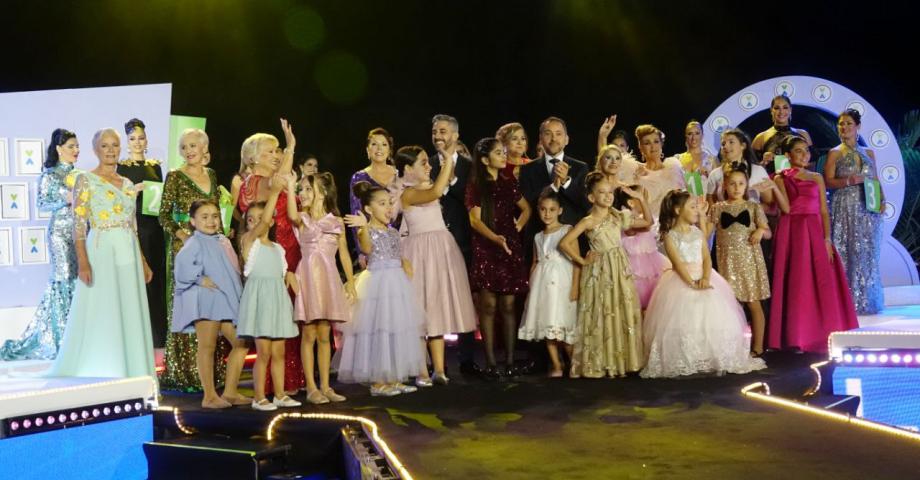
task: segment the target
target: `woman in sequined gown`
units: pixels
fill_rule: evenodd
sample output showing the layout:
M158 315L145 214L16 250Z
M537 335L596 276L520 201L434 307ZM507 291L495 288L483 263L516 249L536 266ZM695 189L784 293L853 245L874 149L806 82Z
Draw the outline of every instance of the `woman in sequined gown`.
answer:
M48 242L51 259L51 273L47 287L33 319L20 338L6 341L0 349L0 360L53 359L57 353L63 335L77 276L77 269L73 238L74 217L71 208L73 187L76 173L74 165L79 154L79 144L74 133L64 129L53 131L44 166L45 170L39 180L37 205L41 211L51 213L48 234Z
M850 290L858 314L876 314L884 308L884 297L879 267L882 236L881 214L867 211L863 181L868 178L878 179L874 153L858 145L860 114L854 110L849 110L838 116L838 133L843 143L828 153L824 174L828 188L833 189L831 200L832 237L847 274ZM879 200L884 203L883 190Z
M351 214L357 214L361 211L361 203L354 191L354 187L358 182L365 181L376 187L384 188L390 191L395 207L393 221L399 211L399 193L397 185L398 175L392 163L392 151L393 139L384 128L375 128L368 133L367 139L366 152L370 165L354 173L350 179L349 188L349 205ZM357 233L353 229L352 234L355 247L354 253L360 264L366 263L366 257L359 251ZM394 227L394 221L389 224Z
M96 168L77 177L74 192L73 210L75 218L74 236L79 276L63 340L57 357L50 371L49 376L114 377L156 376L145 284L153 276L141 252L136 234L135 199L136 193L133 183L115 173L120 151L119 135L114 129L105 129L94 134L93 146L100 163Z
M152 280L147 285L147 292L154 348L164 348L168 328L165 308L166 302L164 295L166 278L165 257L165 235L156 215L145 215L142 211L143 192L137 198L136 210L138 234L142 251L154 274ZM147 140L144 123L138 119L131 119L125 125L126 140L128 153L127 158L119 162L117 169L118 174L127 178L136 185L140 185L147 181L163 183L163 174L160 160L146 158Z
M215 171L205 166L208 147L208 137L202 130L190 129L183 132L179 141L180 152L186 163L178 169L167 174L162 195L159 221L168 239L166 255L166 293L168 326L172 324L174 283L173 264L176 255L193 232L189 225L189 208L195 200L205 199L219 202L220 194ZM165 363L166 368L162 375L161 384L164 389L192 392L202 391L197 367L197 338L194 334L168 332L166 336ZM222 385L227 365L222 360L230 351L229 344L219 341L215 354L215 385Z
M293 168L293 157L296 140L288 122L282 118L281 122L286 138L286 147L282 153L278 139L272 135L261 133L253 134L245 140L241 149L241 155L244 165L251 168L252 173L246 176L241 185L237 205L240 211L245 214L251 204L268 200L270 191L270 178L277 173L284 175L291 172ZM294 226L288 217L287 208L287 192L282 191L276 204L274 217L275 241L284 248L288 271L295 272L302 256L300 246L294 232ZM292 395L306 385L300 353L301 335L298 326L298 333L295 337L286 339L284 359L285 364L284 375L285 380L284 391ZM266 391L272 391L271 376L267 376ZM295 292L289 291L293 307Z

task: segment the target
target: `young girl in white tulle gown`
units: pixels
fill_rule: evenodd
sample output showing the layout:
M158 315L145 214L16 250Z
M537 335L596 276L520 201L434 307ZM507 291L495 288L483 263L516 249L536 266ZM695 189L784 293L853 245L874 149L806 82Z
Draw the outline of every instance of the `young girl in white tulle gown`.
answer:
M647 364L640 374L646 378L679 376L710 372L718 373L745 373L766 367L762 359L750 357L750 332L742 309L728 283L711 268L711 259L703 231L707 229L706 204L693 199L688 192L673 190L663 198L659 220L660 236L673 268L662 275L651 297L644 321L643 333Z
M524 310L522 323L518 331L518 339L530 341L545 340L552 367L549 376L555 378L563 376L563 368L559 356L559 347L563 347L570 359L576 336L577 305L580 270L558 248L560 241L573 226L559 223L559 218L562 212L558 194L549 187L538 198L537 209L540 221L544 224L544 229L535 235L533 263L531 267L530 290Z

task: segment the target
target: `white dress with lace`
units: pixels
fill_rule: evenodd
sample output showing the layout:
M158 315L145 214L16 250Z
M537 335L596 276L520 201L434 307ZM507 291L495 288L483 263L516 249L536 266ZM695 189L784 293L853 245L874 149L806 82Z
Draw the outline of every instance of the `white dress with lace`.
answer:
M746 373L767 367L762 359L750 358L750 332L742 309L728 283L714 269L710 273L710 289L696 290L683 281L673 269L663 274L651 297L644 321L643 338L648 362L639 375L647 378L674 377L699 373ZM672 229L667 235L677 246L680 261L694 280L702 278L703 249L704 241L702 232L696 227L691 227L685 234Z
M575 344L576 334L577 302L570 300L573 277L573 264L558 248L559 242L572 227L568 225L564 225L554 232L546 235L542 230L534 238L537 264L530 278L530 289L524 312L522 324L518 332L518 338L529 341L547 339L558 340L568 344Z

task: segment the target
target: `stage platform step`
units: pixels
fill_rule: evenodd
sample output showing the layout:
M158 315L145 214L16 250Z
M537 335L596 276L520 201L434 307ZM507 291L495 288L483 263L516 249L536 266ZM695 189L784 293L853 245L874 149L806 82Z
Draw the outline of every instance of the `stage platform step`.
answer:
M259 439L237 438L215 435L195 435L166 440L160 440L146 443L143 448L149 464L149 479L215 478L259 479L284 474L291 478L301 478L288 472L288 459L291 449L291 444L271 442Z

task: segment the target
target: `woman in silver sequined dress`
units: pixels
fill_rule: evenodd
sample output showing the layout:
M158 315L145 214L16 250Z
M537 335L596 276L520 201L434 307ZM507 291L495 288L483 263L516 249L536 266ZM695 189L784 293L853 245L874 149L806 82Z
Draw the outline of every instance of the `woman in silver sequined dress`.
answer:
M77 275L77 269L73 238L74 217L70 207L75 176L74 165L79 154L79 144L74 133L64 129L56 129L52 134L44 165L44 171L39 179L37 204L40 211L52 213L49 223L48 238L51 262L51 272L48 284L32 321L19 339L7 340L0 349L0 360L52 359L56 356L63 334L70 307Z
M874 152L858 145L859 129L862 117L856 110L847 110L838 116L838 134L843 142L828 153L824 174L828 188L833 190L831 204L832 238L845 268L853 300L858 314L876 314L884 308L884 299L879 267L882 230L881 214L867 211L865 196L864 179L878 179ZM884 192L880 192L880 202L884 202Z

